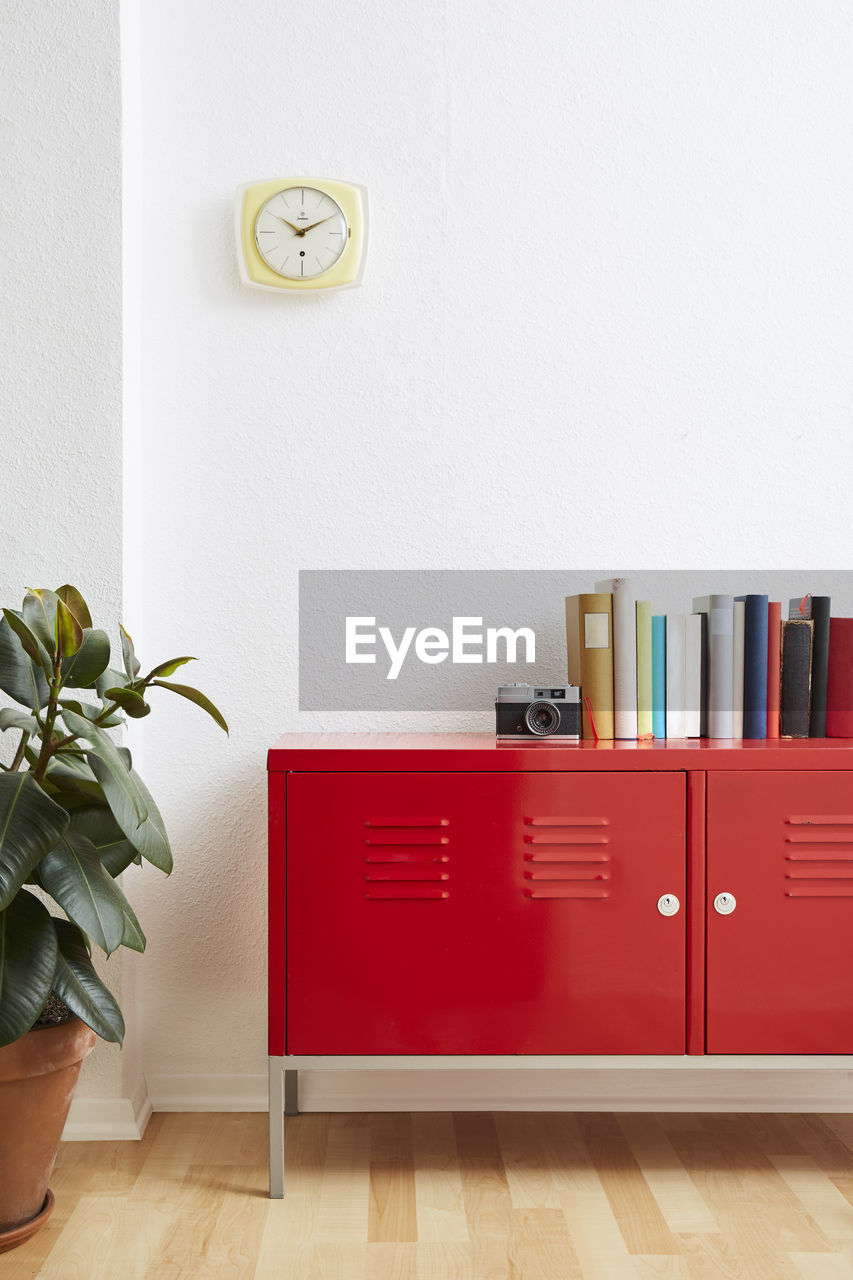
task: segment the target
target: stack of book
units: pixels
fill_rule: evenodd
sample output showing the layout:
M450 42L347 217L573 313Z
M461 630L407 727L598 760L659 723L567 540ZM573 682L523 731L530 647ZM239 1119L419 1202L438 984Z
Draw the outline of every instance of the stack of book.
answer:
M764 594L731 595L715 594L693 598L691 613L654 614L651 602L639 600L631 578L615 578L596 583L594 591L565 598L569 679L582 689L584 739L676 738L749 739L853 736L853 618L830 617L830 597L807 595L789 601L786 619L781 605Z

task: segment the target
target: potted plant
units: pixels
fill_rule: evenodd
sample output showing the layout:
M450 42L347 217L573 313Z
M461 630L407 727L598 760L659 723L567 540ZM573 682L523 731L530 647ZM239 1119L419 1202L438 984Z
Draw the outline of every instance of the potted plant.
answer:
M18 705L0 710L0 732L12 737L0 770L0 1251L21 1242L45 1221L53 1206L47 1185L82 1060L94 1045L96 1035L120 1044L125 1029L119 1006L91 964L93 944L109 955L121 945L143 952L145 935L116 879L131 863L146 860L168 875L173 859L162 818L133 766L130 751L116 743L109 730L149 714L151 689L169 690L201 706L227 733L227 723L214 705L198 690L167 679L192 657L179 657L158 665L143 676L130 636L121 628L122 671L111 667L108 634L95 628L81 592L68 584L56 590L29 590L20 610L4 609L0 627L0 690ZM44 898L51 899L60 912L53 915Z

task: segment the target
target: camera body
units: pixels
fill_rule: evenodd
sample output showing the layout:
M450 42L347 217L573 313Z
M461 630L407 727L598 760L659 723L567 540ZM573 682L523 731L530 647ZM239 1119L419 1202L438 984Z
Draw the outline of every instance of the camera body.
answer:
M496 702L496 735L498 740L551 740L578 742L580 737L580 690L578 686L564 685L531 686L523 682L499 686Z

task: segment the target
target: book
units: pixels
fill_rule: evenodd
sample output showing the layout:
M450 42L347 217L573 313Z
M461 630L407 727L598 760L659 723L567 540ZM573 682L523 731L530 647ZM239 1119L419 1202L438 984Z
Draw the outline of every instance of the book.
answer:
M612 594L613 654L613 689L614 737L620 739L635 739L637 735L637 683L636 590L632 579L618 577L595 583L595 593Z
M780 714L781 636L781 602L768 602L768 658L767 681L767 739L778 739L780 735L779 718Z
M666 616L656 614L652 619L652 729L655 739L666 737Z
M745 605L743 601L733 601L733 657L732 706L732 737L738 739L743 738L744 653L745 631Z
M780 734L784 737L808 738L809 728L813 626L812 620L799 618L782 621L780 724Z
M701 736L702 676L707 663L706 617L702 614L695 613L685 616L685 692L684 707L685 711L684 736L697 738Z
M685 669L686 633L686 614L666 614L666 738L684 738L686 734L686 717L685 713L686 695Z
M733 596L724 594L714 594L693 599L693 611L706 615L708 619L707 632L708 643L707 660L707 706L703 721L704 733L711 738L729 738L733 737L732 708L733 668Z
M832 617L830 621L829 636L826 724L826 737L853 738L853 618Z
M743 687L743 737L747 739L766 739L767 690L768 596L760 594L748 594L735 599L744 603L744 664Z
M814 625L813 634L810 725L809 737L826 737L827 692L829 649L830 615L831 598L827 596L811 596L811 617Z
M610 593L584 593L565 598L567 651L567 673L569 682L580 686L583 711L583 738L614 739L612 597ZM586 704L587 697L591 705L595 727L594 736Z
M653 734L653 679L652 624L651 601L638 601L636 605L637 661L637 737L647 737Z

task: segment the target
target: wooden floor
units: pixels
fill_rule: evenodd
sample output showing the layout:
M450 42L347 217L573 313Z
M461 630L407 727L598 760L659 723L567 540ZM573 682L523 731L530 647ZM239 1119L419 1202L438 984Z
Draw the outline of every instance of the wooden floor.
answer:
M257 1114L156 1115L142 1142L64 1144L51 1184L58 1200L53 1219L30 1243L0 1257L1 1280L393 1280L624 1280L736 1278L740 1280L853 1280L853 1117L844 1115L422 1114L302 1115L287 1122L287 1199L267 1200L266 1116Z

